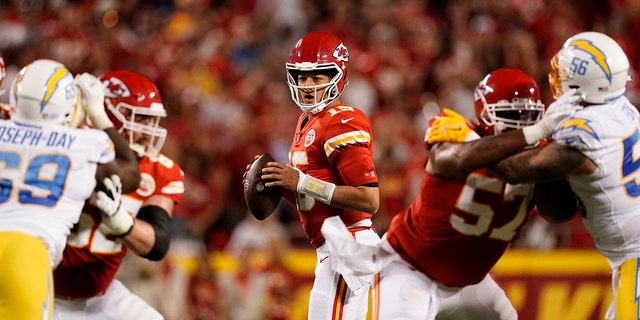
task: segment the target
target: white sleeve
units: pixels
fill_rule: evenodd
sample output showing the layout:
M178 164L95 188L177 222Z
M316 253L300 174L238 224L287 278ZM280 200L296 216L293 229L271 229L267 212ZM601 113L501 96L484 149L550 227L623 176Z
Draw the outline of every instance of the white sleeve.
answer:
M563 145L572 147L584 153L592 150L596 146L601 144L599 132L601 132L598 123L583 117L574 116L564 121L557 126L552 136L553 140Z
M95 129L80 129L86 131L81 134L85 140L83 142L88 146L88 158L90 162L94 162L103 164L115 160L115 152L114 145L107 133L101 130Z

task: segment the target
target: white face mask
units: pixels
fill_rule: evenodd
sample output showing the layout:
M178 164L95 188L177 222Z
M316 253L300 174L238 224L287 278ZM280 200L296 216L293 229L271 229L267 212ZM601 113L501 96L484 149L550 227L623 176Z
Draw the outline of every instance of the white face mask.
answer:
M287 64L287 79L292 99L300 108L304 112L310 114L316 114L323 110L334 100L340 96L341 91L338 85L344 75L341 69L334 64L315 65L311 67L307 65L301 66L298 64ZM298 84L297 74L303 72L317 72L323 70L335 72L337 71L336 75L331 78L328 83L308 86ZM312 103L304 103L302 97L305 91L314 95L315 99ZM344 85L345 86L348 84L347 80Z

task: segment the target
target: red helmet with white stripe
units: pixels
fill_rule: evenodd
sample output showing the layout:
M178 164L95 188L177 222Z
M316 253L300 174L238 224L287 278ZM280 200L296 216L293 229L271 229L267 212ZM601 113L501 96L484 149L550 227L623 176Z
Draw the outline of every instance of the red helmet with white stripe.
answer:
M476 87L474 97L474 103L477 119L484 134L489 135L499 134L508 129L517 129L537 123L543 115L545 107L541 100L539 88L535 81L526 73L517 69L509 68L501 68L487 75Z
M300 107L303 112L315 114L323 110L332 101L339 97L348 83L348 69L349 55L347 47L333 34L326 32L313 32L308 34L298 41L292 49L286 65L288 83L293 101ZM326 84L311 86L298 86L297 75L303 72L315 72L329 75L331 81ZM314 90L317 92L324 89L324 93L321 99L316 99L315 103L303 103L300 94L301 90Z
M158 88L149 78L138 72L127 70L116 70L105 73L99 78L105 87L105 107L109 116L115 127L119 132L129 139L130 148L140 155L156 156L160 152L167 135L167 130L160 126L160 122L167 114L162 102Z

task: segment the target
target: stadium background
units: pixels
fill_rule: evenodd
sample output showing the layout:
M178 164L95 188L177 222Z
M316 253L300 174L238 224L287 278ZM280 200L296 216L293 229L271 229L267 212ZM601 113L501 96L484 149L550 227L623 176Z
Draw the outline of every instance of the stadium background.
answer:
M316 1L294 0L166 0L160 1L0 0L0 49L9 68L0 99L7 102L6 89L21 66L37 58L52 58L65 64L73 73L90 72L97 74L121 67L144 72L158 84L169 115L164 124L171 133L162 151L184 167L187 194L174 214L174 240L169 257L161 263L151 263L129 256L118 277L171 319L305 319L307 294L313 274L314 255L301 230L291 205L283 202L275 214L262 223L247 215L242 196L241 177L245 166L257 153L268 152L284 162L299 110L291 101L285 79L284 63L294 42L309 30L333 31L350 48L350 84L342 100L363 110L370 116L375 136L375 157L381 181L382 208L373 220L379 232L383 233L394 213L404 208L418 189L424 156L422 141L426 120L444 106L473 118L473 88L483 75L501 66L517 67L533 75L543 91L544 102L551 102L546 76L550 58L568 36L588 29L604 32L616 39L627 52L634 73L639 61L640 0L495 0L420 1L416 0L338 0ZM608 265L594 250L578 219L561 225L549 225L535 215L521 236L493 271L520 312L521 319L601 319L611 297ZM640 102L637 80L629 85L628 96L637 106Z

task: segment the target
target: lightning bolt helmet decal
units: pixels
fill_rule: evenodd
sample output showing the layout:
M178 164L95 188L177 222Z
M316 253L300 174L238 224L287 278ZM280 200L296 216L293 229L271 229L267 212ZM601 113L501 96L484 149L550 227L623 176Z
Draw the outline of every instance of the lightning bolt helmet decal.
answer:
M68 70L61 66L59 66L54 69L52 74L46 82L46 89L43 95L42 101L40 105L41 112L47 104L48 104L52 97L54 93L58 88L60 84L60 80L66 76L70 74Z
M573 40L569 43L569 46L572 46L579 50L583 51L591 56L593 61L596 63L603 72L610 84L612 80L612 73L611 68L608 64L606 54L597 46L591 41L583 39L577 39Z
M598 32L589 31L576 34L569 38L551 60L552 71L548 75L553 97L557 98L569 89L576 89L585 103L594 104L603 104L617 99L624 95L626 88L626 83L630 80L629 71L629 61L621 46L612 38L605 34Z
M56 61L47 59L38 59L22 68L11 86L10 97L11 111L10 118L19 122L40 126L62 125L70 126L78 107L79 93L72 74L64 65Z

